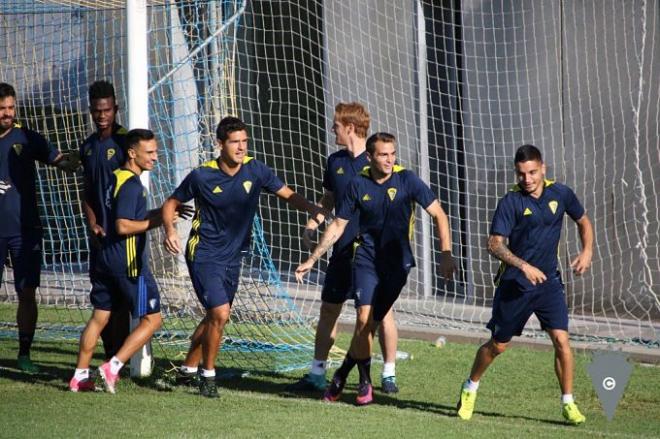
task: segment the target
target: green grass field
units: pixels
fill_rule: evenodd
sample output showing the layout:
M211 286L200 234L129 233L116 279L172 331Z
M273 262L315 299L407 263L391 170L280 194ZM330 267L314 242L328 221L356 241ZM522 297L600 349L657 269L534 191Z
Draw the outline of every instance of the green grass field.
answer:
M284 387L303 372L280 375L261 371L227 378L220 382L221 399L206 400L189 390L164 386L167 376L163 371L170 363L161 360L154 377L141 381L121 380L117 395L102 393L73 394L67 391L67 383L72 373L77 346L73 343L36 341L32 356L42 367L42 373L30 377L15 370L16 341L4 339L0 341L0 416L2 427L0 437L120 437L124 436L163 437L361 437L483 437L660 437L660 367L637 365L612 422L608 422L601 408L586 371L591 356L577 355L576 399L587 418L587 424L577 427L563 425L559 408L559 394L552 366L552 353L514 347L499 358L482 381L475 415L471 421L463 422L454 416L454 408L460 384L468 372L477 345L449 344L442 349L420 341L402 341L399 348L412 354L414 359L398 363L397 372L401 392L395 398L375 392L375 404L362 408L354 405L357 375L355 370L340 403L322 403L316 394L286 395ZM379 378L381 365L375 364L372 375ZM347 336L341 336L340 347L346 344Z

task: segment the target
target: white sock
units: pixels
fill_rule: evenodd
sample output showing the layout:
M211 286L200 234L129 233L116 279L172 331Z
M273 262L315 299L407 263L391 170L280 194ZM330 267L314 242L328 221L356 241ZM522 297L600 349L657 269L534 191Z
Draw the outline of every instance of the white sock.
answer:
M210 370L207 370L202 368L202 369L201 373L202 377L215 377L216 375L216 373L215 368Z
M464 384L462 388L472 392L476 392L478 390L480 381L473 382L469 377Z
M327 367L327 361L317 360L318 359L313 359L311 364L311 368L310 373L313 375L318 375L325 376Z
M184 373L189 374L197 373L198 369L198 367L192 367L184 365L181 365L180 367L180 371Z
M118 374L121 369L124 365L124 363L119 360L116 356L113 356L109 363L110 363L110 367L112 375L113 374Z
M383 366L382 376L383 380L384 378L393 377L396 375L395 372L395 362L385 362Z
M573 395L571 394L563 394L561 398L562 404L564 404L573 403L574 401Z
M80 369L76 368L75 370L74 377L76 380L81 381L85 380L89 378L89 368Z

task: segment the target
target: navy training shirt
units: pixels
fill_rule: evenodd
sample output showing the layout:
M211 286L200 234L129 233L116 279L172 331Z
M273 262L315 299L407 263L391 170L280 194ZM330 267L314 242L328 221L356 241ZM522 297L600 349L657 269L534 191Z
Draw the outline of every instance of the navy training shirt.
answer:
M116 219L143 220L147 218L147 192L138 176L130 170L124 169L118 169L113 172L113 182L106 190L104 205L105 215L108 220L109 226L106 230L106 236L102 242L102 246L98 259L99 270L106 273L134 278L140 276L144 270L148 270L148 256L146 232L133 235L121 235L117 233L115 223Z
M171 197L185 203L194 198L196 211L193 218L191 231L186 247L186 257L188 261L203 262L216 262L229 265L238 263L241 251L249 249L251 229L262 189L274 193L282 189L285 185L266 164L246 156L240 169L234 176L230 176L220 169L217 160L208 161L189 173L173 193Z
M35 160L50 165L60 153L56 146L52 145L40 134L16 124L0 140L0 180L6 193L0 195L0 237L20 236L24 232L28 232L42 229L37 205Z
M323 177L323 187L327 190L333 193L335 202L335 212L336 206L342 199L351 180L361 172L363 168L369 164L366 151L354 158L351 155L345 148L330 155L327 160L327 164ZM353 248L353 243L359 232L359 211L356 210L342 235L333 247L332 258L340 257L352 256Z
M350 221L355 211L359 211L359 233L356 243L374 263L409 270L415 263L410 244L414 227L415 202L426 210L437 197L426 184L412 172L396 165L392 176L382 184L376 183L371 177L369 167L365 167L361 173L351 181L342 200L338 206L336 216Z
M111 136L101 140L96 132L87 138L80 147L80 156L82 164L85 189L89 196L87 201L95 214L97 223L106 230L114 225L108 223L108 219L105 214L106 210L103 207L107 189L114 183L114 171L122 166L126 160L124 149L126 140L127 129L116 125Z
M577 222L586 212L574 193L568 186L545 179L543 192L538 199L528 194L516 185L500 200L492 220L490 235L498 235L508 238L508 247L513 254L539 269L549 278L555 276L558 271L558 246L565 213ZM501 280L518 280L526 290L533 287L520 269L502 263L495 281L496 285Z

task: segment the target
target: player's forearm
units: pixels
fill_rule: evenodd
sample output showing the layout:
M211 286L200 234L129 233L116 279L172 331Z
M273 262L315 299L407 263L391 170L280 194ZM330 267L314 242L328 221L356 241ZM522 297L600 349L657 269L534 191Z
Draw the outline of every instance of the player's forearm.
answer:
M162 223L165 229L166 234L168 234L176 232L174 225L175 214L177 207L181 204L179 200L172 198L168 198L165 202L162 207Z
M151 228L152 220L148 218L144 220L132 220L122 218L115 220L115 226L116 230L119 235L132 235L139 234L145 232Z
M489 253L501 261L508 265L516 267L522 269L523 265L527 263L527 262L520 258L514 255L506 245L501 237L491 236L488 242L488 249Z
M97 224L97 221L96 216L94 212L86 197L86 199L83 200L82 205L82 209L87 221L90 228ZM85 195L87 195L86 192Z
M435 217L436 227L438 232L438 236L440 243L440 251L451 251L452 249L451 235L449 225L449 220L446 214L443 212Z
M326 191L323 195L318 204L323 210L319 212L315 215L311 216L306 225L306 228L314 230L324 222L326 218L324 212L331 212L334 208L334 196L332 192Z
M330 224L322 236L321 240L310 256L309 259L315 262L319 259L334 245L344 232L347 222L346 220L337 219Z
M585 215L577 222L578 230L582 246L582 251L587 252L591 254L593 251L594 236L592 223L589 218Z

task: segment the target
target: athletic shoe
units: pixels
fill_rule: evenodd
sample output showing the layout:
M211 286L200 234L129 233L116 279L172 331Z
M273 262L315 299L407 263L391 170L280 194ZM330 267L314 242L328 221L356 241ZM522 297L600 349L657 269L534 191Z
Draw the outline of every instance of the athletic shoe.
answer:
M373 396L372 383L360 383L358 387L358 394L356 398L356 404L360 406L367 405L373 402Z
M24 372L29 373L38 373L40 369L37 365L33 363L29 356L30 355L22 355L17 357L17 364L18 368Z
M76 392L95 391L95 384L94 379L90 377L85 379L79 380L74 377L69 381L69 390L72 392Z
M383 393L388 394L394 394L399 392L399 389L396 383L396 379L394 375L389 377L383 378L381 381L381 389Z
M199 372L185 372L178 368L177 367L175 381L177 385L181 386L194 387L199 387Z
M462 389L459 400L457 406L457 413L459 418L466 421L471 419L473 412L477 396L477 392L470 391L466 389Z
M116 385L119 380L119 374L113 374L111 371L111 367L109 361L101 365L98 370L104 384L105 390L110 393L115 394L116 390Z
M216 383L216 376L210 377L203 377L203 376L199 378L199 385L200 395L209 398L218 398L219 396Z
M583 423L586 421L586 417L580 412L577 406L574 402L562 404L562 414L565 419L569 423L573 425L578 425Z
M286 391L323 391L327 388L328 384L326 379L324 375L318 375L309 373L304 375L301 379L293 383L286 386Z
M326 389L322 400L330 402L335 401L340 397L346 382L346 380L340 377L335 374L332 379L330 383Z

